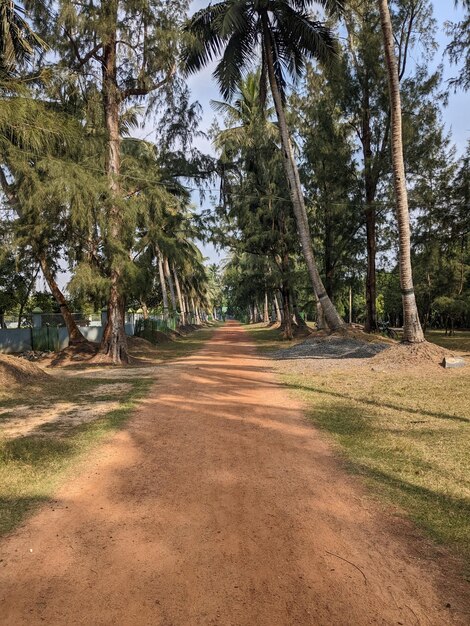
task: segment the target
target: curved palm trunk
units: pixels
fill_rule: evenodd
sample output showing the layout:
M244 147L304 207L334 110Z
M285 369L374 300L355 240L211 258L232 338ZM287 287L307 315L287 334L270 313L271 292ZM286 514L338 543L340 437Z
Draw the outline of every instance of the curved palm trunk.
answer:
M168 296L165 278L165 275L162 256L160 252L158 252L158 269L162 292L163 306L163 316L166 321L168 317Z
M170 295L170 299L172 304L173 315L176 314L177 307L174 282L171 274L169 266L168 260L165 256L164 261L164 272L168 283Z
M394 47L393 33L389 8L387 0L379 0L379 5L387 66L391 107L391 141L394 185L397 205L397 217L399 232L399 263L404 319L404 331L403 342L420 343L424 341L424 337L419 318L414 289L412 271L410 241L410 223L403 151L401 101L398 68Z
M303 253L313 288L320 301L329 327L333 332L342 328L346 325L337 312L326 291L319 273L314 256L307 214L298 170L295 160L293 150L281 95L275 73L272 52L269 44L270 40L269 28L265 24L264 35L264 47L267 71L278 120L283 151L283 161L300 239Z
M187 321L186 320L186 309L184 299L182 294L178 277L175 265L173 263L173 271L174 281L180 308L181 320L181 325L186 325Z

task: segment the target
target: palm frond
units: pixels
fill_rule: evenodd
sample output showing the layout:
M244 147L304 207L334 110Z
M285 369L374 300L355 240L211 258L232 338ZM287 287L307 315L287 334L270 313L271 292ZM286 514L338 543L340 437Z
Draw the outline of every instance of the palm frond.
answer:
M290 0L290 3L293 8L302 12L308 12L317 5L320 5L326 12L330 16L339 15L344 12L346 4L346 0Z
M196 13L188 22L183 30L188 35L182 46L181 58L184 72L188 74L197 72L213 60L222 54L225 44L229 37L223 34L221 28L224 16L230 6L230 0L225 0L215 5L210 5Z
M275 14L278 29L287 54L292 58L293 63L296 67L296 73L299 74L304 68L304 62L298 63L298 57L307 57L313 58L323 63L330 61L336 56L338 51L335 39L331 30L323 23L312 19L308 14L294 9L286 2L277 2L278 9Z
M211 100L210 103L211 108L217 113L223 115L227 115L231 116L235 119L239 117L239 109L235 106L228 102L223 101Z
M0 3L0 72L4 75L10 75L17 67L25 64L33 56L34 52L47 49L47 45L31 28L25 18L25 10L19 5L10 1L2 0Z
M221 92L224 98L230 99L241 79L245 69L252 61L253 40L256 35L248 23L246 30L240 32L236 32L230 37L221 60L218 64L213 74L219 86Z

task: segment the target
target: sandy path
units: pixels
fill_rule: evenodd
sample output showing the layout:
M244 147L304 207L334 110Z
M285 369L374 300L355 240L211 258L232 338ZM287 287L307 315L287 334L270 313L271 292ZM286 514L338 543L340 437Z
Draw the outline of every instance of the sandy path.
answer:
M46 507L0 545L0 624L5 625L59 625L254 626L400 624L446 625L466 623L463 606L455 603L454 596L463 596L457 582L442 574L426 555L426 545L406 523L381 514L364 494L359 483L345 473L321 436L305 421L300 408L276 382L265 361L256 356L242 328L232 323L220 330L201 352L178 365L161 369L153 397L146 401L125 429L103 446L84 472L62 490L53 506Z

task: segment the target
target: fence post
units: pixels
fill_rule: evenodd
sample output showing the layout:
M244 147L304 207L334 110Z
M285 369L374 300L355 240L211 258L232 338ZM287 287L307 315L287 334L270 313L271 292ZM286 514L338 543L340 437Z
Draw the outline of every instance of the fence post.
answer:
M103 328L106 326L107 320L107 309L106 307L101 310L101 324Z
M32 310L32 322L33 328L41 328L42 326L42 316L43 310L38 307L36 307L36 308Z

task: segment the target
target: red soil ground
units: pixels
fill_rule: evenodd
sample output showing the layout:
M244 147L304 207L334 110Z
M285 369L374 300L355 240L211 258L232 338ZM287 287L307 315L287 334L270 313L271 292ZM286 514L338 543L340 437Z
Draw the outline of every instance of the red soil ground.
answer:
M443 625L467 623L464 583L452 574L452 563L443 557L436 560L434 549L401 517L383 511L367 496L359 480L348 475L323 436L306 421L301 406L277 383L265 360L259 358L242 328L232 323L216 331L214 338L197 355L160 369L152 395L135 414L126 428L98 450L79 475L64 487L53 504L47 506L0 544L0 624L5 625L63 625L252 626L404 624Z

